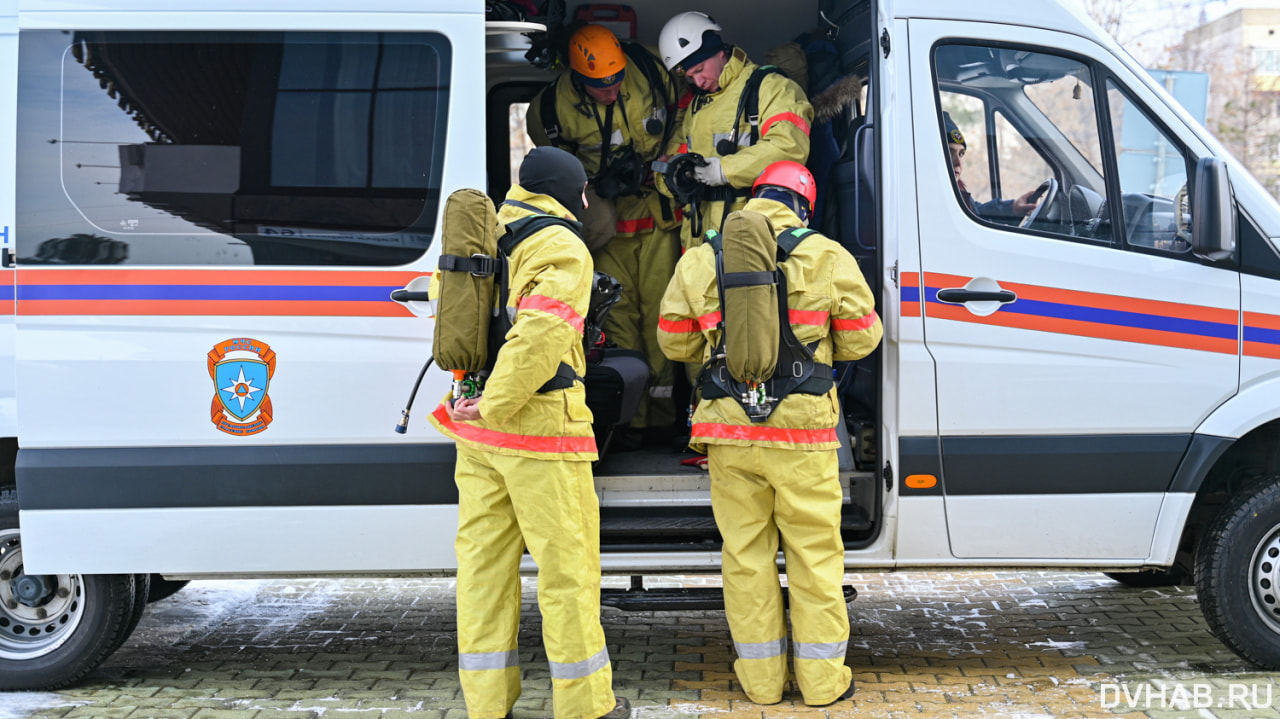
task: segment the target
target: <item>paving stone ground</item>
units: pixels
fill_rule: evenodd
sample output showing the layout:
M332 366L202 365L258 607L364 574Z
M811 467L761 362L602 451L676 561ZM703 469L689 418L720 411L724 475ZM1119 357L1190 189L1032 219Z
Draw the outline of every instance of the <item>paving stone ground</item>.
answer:
M854 699L822 709L806 707L793 690L778 706L749 703L733 678L731 640L723 611L625 612L602 610L617 692L632 699L635 719L829 719L923 717L1280 719L1280 674L1255 671L1208 634L1191 588L1129 589L1097 573L988 571L849 574L847 581L860 591L850 608L853 630L847 657L859 686ZM352 579L195 582L173 598L151 605L131 641L77 687L54 693L0 693L0 719L107 717L197 719L387 718L464 719L466 715L457 677L453 585L450 579ZM525 580L521 640L524 692L514 711L515 719L550 718L550 680L542 650L534 580ZM648 578L648 585L718 584L718 578ZM627 578L606 578L606 586L626 587Z

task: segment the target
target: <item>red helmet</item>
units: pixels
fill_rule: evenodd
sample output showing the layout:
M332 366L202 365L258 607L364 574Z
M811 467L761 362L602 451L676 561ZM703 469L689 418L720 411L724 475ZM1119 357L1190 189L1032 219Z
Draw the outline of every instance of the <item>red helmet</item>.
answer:
M817 197L815 181L809 170L802 164L792 161L780 161L769 165L753 184L753 193L757 193L762 186L773 186L789 190L804 198L808 203L811 212L813 208Z

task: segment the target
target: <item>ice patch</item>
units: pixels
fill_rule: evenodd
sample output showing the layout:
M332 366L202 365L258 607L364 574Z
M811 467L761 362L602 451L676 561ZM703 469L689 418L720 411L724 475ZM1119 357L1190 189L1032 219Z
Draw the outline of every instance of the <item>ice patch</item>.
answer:
M13 693L0 693L0 719L24 719L38 712L61 707L76 707L88 705L92 703L87 701L72 701L58 694L50 693L36 693L17 692Z
M1028 648L1039 646L1043 646L1053 649L1063 649L1082 650L1086 648L1086 643L1082 641L1061 642L1051 640L1043 642L1037 642L1029 643L1025 645Z

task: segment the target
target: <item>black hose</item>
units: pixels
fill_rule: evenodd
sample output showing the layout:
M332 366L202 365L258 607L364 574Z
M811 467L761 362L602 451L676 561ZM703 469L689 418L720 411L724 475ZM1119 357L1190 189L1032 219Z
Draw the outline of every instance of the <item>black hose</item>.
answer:
M412 390L405 407L402 411L401 421L395 426L395 432L404 435L407 431L411 409L425 374L433 363L435 357L431 356L427 361L422 368L415 382Z

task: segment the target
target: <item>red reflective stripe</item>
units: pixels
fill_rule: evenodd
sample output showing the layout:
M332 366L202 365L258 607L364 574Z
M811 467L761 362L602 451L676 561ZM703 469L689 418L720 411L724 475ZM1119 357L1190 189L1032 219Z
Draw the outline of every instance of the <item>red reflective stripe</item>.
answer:
M693 99L693 95L692 90L687 90L685 94L679 99L677 104L680 109L685 109L690 105ZM687 151L682 149L682 152Z
M652 217L648 217L632 220L619 220L616 224L616 234L626 234L638 232L644 230L652 230L654 226L654 221Z
M545 312L557 316L564 320L578 332L583 332L584 324L584 319L568 305L556 299L539 295L532 295L521 300L518 306L518 311L535 310Z
M736 425L713 423L694 423L691 434L694 439L703 438L730 439L761 441L784 442L799 444L814 444L838 441L835 428L821 429L793 429L752 425Z
M878 318L875 312L873 311L861 318L855 319L835 319L833 322L834 329L838 331L858 331L867 329L873 326Z
M659 317L659 330L672 334L697 332L697 331L714 329L720 323L721 315L718 311L694 319L670 320Z
M675 321L660 317L658 325L658 330L672 334L692 333L700 331L695 319L688 319Z
M597 452L594 436L579 437L567 436L534 436L502 432L477 426L468 422L453 422L449 417L445 406L442 402L433 413L433 417L446 429L462 439L494 447L550 453L580 453Z
M795 310L789 310L789 322L794 325L795 324L817 326L822 326L826 324L829 317L829 313L825 311L813 311Z
M790 122L798 127L806 136L810 134L810 125L804 118L794 113L789 112L785 112L768 118L762 125L760 134L765 135L768 131L772 124L783 121Z

